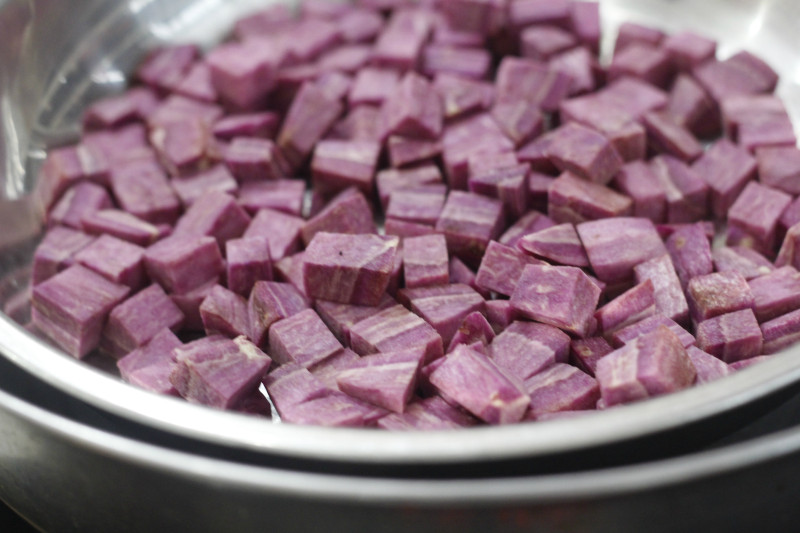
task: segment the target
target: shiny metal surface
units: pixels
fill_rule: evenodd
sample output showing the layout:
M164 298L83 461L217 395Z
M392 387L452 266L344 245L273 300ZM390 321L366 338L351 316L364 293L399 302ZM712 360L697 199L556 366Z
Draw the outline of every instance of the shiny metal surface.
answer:
M800 380L800 347L724 380L678 394L577 419L443 433L398 434L364 430L331 429L272 424L239 415L219 412L141 391L104 372L69 357L36 338L4 315L0 315L0 353L9 361L42 380L98 408L162 430L232 448L289 457L339 460L365 464L446 463L543 456L557 452L586 449L668 430L743 407L754 400ZM31 241L39 231L39 213L30 200L37 168L47 147L76 136L80 110L92 99L121 89L125 75L147 49L162 40L192 40L207 44L217 41L232 18L264 2L212 0L132 0L125 2L42 0L8 0L0 3L0 148L2 179L0 183L0 241L4 251L0 259L1 295L25 290L25 268L30 261ZM785 98L793 118L800 121L800 54L796 46L797 22L800 18L800 3L793 0L603 0L602 11L609 37L620 20L635 20L672 30L691 29L719 38L721 56L745 48L765 57L783 77L777 92Z

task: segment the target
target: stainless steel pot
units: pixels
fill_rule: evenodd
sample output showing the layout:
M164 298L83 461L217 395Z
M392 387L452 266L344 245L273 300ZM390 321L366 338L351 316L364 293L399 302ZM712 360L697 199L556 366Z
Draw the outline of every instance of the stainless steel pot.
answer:
M31 335L13 320L0 313L0 353L8 361L46 383L101 410L135 423L205 444L295 460L324 460L376 466L422 464L459 464L543 457L570 451L578 452L693 425L743 408L800 380L800 348L796 347L725 380L666 397L581 418L495 428L477 428L463 431L401 434L362 430L330 429L267 423L240 415L219 412L141 391L86 363L75 360ZM0 260L3 302L25 288L25 274L42 217L30 197L45 148L77 135L80 110L93 99L122 89L125 77L145 51L162 40L194 40L207 45L220 39L229 21L263 2L210 0L132 0L123 2L43 0L7 0L0 3L0 125L2 168L0 219L3 254ZM603 21L611 31L624 18L675 30L687 27L720 39L722 56L744 47L763 56L783 75L779 90L795 120L800 120L800 56L795 46L800 4L793 0L603 0Z

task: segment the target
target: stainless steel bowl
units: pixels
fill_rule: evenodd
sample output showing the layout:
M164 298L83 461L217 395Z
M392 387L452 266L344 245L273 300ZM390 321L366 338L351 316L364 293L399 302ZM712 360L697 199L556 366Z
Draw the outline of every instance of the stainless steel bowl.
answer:
M690 426L726 414L733 413L800 380L800 347L792 348L770 360L721 381L665 397L574 419L450 432L394 433L365 430L316 428L267 423L244 416L216 411L141 391L84 362L73 359L34 336L5 315L0 315L0 352L4 358L33 376L99 409L141 425L214 446L286 458L337 461L367 465L440 464L511 460L587 450ZM220 39L233 18L264 3L251 0L131 0L123 2L40 0L7 0L0 3L0 125L2 169L0 192L0 276L3 280L0 296L4 301L25 287L32 246L41 227L41 214L30 199L45 148L77 136L81 109L94 98L122 90L125 77L146 50L159 42L191 40L207 45ZM621 20L634 20L671 30L692 29L718 38L723 57L743 47L766 58L783 77L778 92L784 97L793 119L800 120L800 56L795 45L800 4L794 0L602 0L602 14L609 38Z

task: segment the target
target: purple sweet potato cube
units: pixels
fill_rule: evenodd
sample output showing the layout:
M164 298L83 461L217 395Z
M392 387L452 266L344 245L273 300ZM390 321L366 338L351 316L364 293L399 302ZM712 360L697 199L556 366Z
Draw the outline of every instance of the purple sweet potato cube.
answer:
M403 268L405 287L412 288L433 285L441 285L449 283L449 262L446 241L443 235L438 234L407 238L403 240Z
M82 232L61 226L57 226L49 229L34 252L31 273L31 284L36 285L48 279L75 262L74 258L77 253L95 240L95 238Z
M641 42L634 42L621 49L616 50L608 70L608 78L612 81L628 76L643 80L658 87L665 88L669 85L673 74L673 65L667 51L662 48Z
M649 333L662 326L666 327L677 335L684 347L688 347L694 345L696 341L693 335L673 320L660 313L657 313L635 323L620 329L609 336L609 341L614 347L619 347L629 343L642 335Z
M425 78L413 72L408 72L383 104L381 112L385 137L391 134L430 139L437 139L442 132L443 114L441 102L431 85Z
M655 46L660 45L666 34L659 29L633 22L623 22L619 27L615 42L614 51L615 54L633 43L643 43Z
M121 208L138 217L153 223L174 223L180 212L180 201L169 184L167 177L160 165L153 158L140 158L115 165L111 172L110 181L114 197Z
M339 391L335 391L325 396L290 406L281 413L282 422L303 425L337 427L360 427L372 425L378 420L388 414L386 410L351 397Z
M489 292L478 287L476 280L476 273L462 261L457 257L451 257L449 263L449 279L450 283L459 283L468 285L477 291L487 299L489 296Z
M548 67L540 62L529 59L505 56L498 67L496 77L496 99L498 103L504 102L525 101L546 111L556 111L560 102L567 96L571 87L571 78L566 74Z
M33 288L32 297L32 323L40 331L73 357L82 358L95 348L100 340L103 326L109 313L117 305L127 296L130 290L127 286L116 284L80 265L75 265L49 278Z
M577 38L570 32L556 26L542 25L526 27L520 34L520 48L522 57L546 62L549 58L558 53L574 47L578 44Z
M699 323L697 327L697 347L706 352L720 358L727 363L733 362L754 357L762 353L763 337L761 330L752 309L750 308L730 313L719 315Z
M273 274L276 280L289 283L295 287L298 291L306 297L309 297L306 293L303 274L303 267L306 253L305 251L284 257L273 264Z
M196 288L182 294L174 293L169 294L170 298L185 316L183 327L183 331L196 332L200 332L205 331L199 309L202 303L214 287L218 285L219 279L219 275L215 277Z
M456 0L442 4L444 19L443 27L462 33L479 36L481 40L480 45L484 36L494 34L505 20L506 1L502 0L479 1L473 0ZM437 26L437 37L441 30Z
M349 187L334 197L320 212L315 215L303 226L301 234L304 243L308 245L316 234L322 231L330 233L359 234L376 233L372 209L364 196L357 188Z
M263 382L276 409L281 416L293 406L329 395L335 391L302 366L296 363L290 362L273 369L263 380Z
M693 76L698 80L717 102L721 102L728 97L741 94L751 94L772 92L777 82L777 74L763 61L746 51L742 51L722 61L711 59L696 66L692 71Z
M599 64L595 54L588 48L584 46L579 46L559 53L551 57L548 62L549 68L565 74L571 78L571 83L568 95L570 96L587 93L595 90L601 75Z
M716 357L694 346L687 347L687 353L692 362L697 374L696 381L697 384L711 382L730 374L731 370L728 364Z
M468 159L478 153L496 153L513 150L514 146L512 141L503 133L495 120L487 113L478 113L446 125L442 135L443 161L448 183L451 189L463 190L467 188L468 168Z
M491 112L493 117L505 135L514 142L515 147L519 147L535 139L544 131L544 119L543 115L536 106L524 100L500 102L493 106Z
M288 173L288 164L277 145L270 139L251 137L235 137L224 151L224 161L231 174L241 183L268 179L272 180L286 177Z
M106 189L99 185L89 182L80 182L65 191L57 203L52 207L47 216L48 225L62 225L77 229L82 229L81 221L84 216L100 210L112 207L112 200Z
M283 59L279 50L261 41L255 39L232 43L227 43L216 48L208 54L207 59L210 70L211 81L214 88L224 100L241 109L250 109L259 104L269 91L274 87L277 71Z
M256 281L250 294L247 304L247 310L249 322L249 336L254 343L260 347L267 348L268 332L271 325L280 320L298 313L308 308L308 301L292 284L268 281Z
M570 341L570 355L569 359L570 363L582 370L587 374L594 377L597 363L602 357L612 352L614 349L604 337L590 337L581 339L574 339Z
M180 176L194 173L206 167L209 161L209 152L211 148L211 135L206 123L200 118L190 118L183 120L177 120L155 125L151 128L149 137L151 145L155 150L162 165L168 172L170 176Z
M695 277L690 280L686 289L686 294L692 319L697 322L701 322L716 316L741 310L754 308L754 296L745 278L737 272L719 272Z
M443 285L401 289L398 293L399 300L408 306L436 330L442 338L443 346L448 346L461 323L466 316L475 311L484 312L484 300L482 296L469 286L457 284L447 284Z
M484 346L488 346L495 336L494 331L485 316L480 311L475 311L466 316L451 340L447 350L448 353L454 350L459 344L472 345L478 342Z
M378 194L381 204L384 209L387 207L390 196L393 191L420 186L442 184L442 176L440 171L436 165L429 164L403 169L386 169L378 172L376 176L376 182Z
M655 223L666 221L667 209L667 192L655 174L651 165L641 159L627 163L623 166L614 178L614 183L619 190L630 197L633 202L633 216L642 217L648 218Z
M518 314L511 304L510 300L489 300L485 303L486 311L486 316L496 334L501 332L518 317Z
M505 245L493 240L489 244L481 261L475 280L477 287L486 291L492 291L510 297L514 292L524 269L527 265L542 265L546 263L521 252L516 248Z
M548 198L548 215L557 223L571 223L576 224L587 221L610 217L628 215L632 212L633 204L632 200L628 197L602 185L585 180L568 171L563 173L551 183Z
M163 329L167 328L174 332L179 331L184 321L184 315L158 284L154 284L135 294L113 309L109 315L100 343L100 349L114 357L119 358L132 351L141 347L148 342Z
M413 70L419 64L423 47L433 28L434 17L432 13L421 9L405 8L407 9L398 9L393 12L383 30L377 37L374 47L372 60L376 65L394 68L402 71Z
M536 232L556 225L549 217L538 211L534 210L530 210L504 232L499 239L499 242L508 246L516 246L517 242L527 234Z
M800 273L793 266L783 266L769 273L749 281L749 286L754 298L754 312L760 323L800 308Z
M559 108L559 112L561 119L564 123L573 121L593 129L605 135L624 161L632 161L644 158L646 151L646 133L643 126L637 122L634 114L628 111L624 103L620 103L603 96L602 91L591 94L569 99L562 102Z
M436 225L436 230L444 234L447 240L449 250L451 254L457 255L469 263L476 263L483 254L490 240L497 238L502 230L504 223L503 205L500 201L475 194L451 189Z
M597 310L594 315L598 325L598 330L604 334L608 335L619 329L650 316L656 313L656 302L653 283L649 278L615 298Z
M744 149L723 138L715 142L691 168L705 180L709 187L711 198L711 209L714 215L720 218L725 217L728 211L745 187L747 183L755 177L757 167L756 160Z
M181 342L170 329L164 327L144 345L131 352L117 361L117 367L123 380L147 390L158 393L177 396L178 393L168 379L175 363L172 357L172 350L181 346Z
M527 164L515 164L471 172L468 182L469 191L485 196L499 199L503 204L507 213L514 218L521 216L528 210L528 180L531 167ZM481 156L488 157L489 154L481 154Z
M172 94L160 102L157 108L147 116L147 124L151 129L171 122L196 119L202 120L209 129L211 128L216 121L220 119L224 112L222 107L212 103L204 102L177 94Z
M694 161L703 154L703 147L690 131L676 122L667 111L647 112L643 117L643 123L647 132L649 145L655 152L668 154L688 163Z
M170 376L170 381L182 397L193 403L197 403L223 409L235 407L240 401L253 393L271 364L270 358L244 337L239 337L233 340L217 336L213 336L191 342L173 350L176 364Z
M236 194L239 185L224 165L215 165L210 168L189 176L172 178L171 185L185 207L189 207L200 197L205 193L210 191L231 194Z
M282 127L278 135L277 142L291 166L298 167L312 152L317 142L321 139L334 123L342 112L342 105L340 101L331 97L323 90L312 83L304 83L293 100L284 120Z
M391 95L399 82L400 78L399 74L396 70L371 67L365 67L357 73L351 86L348 96L348 103L352 106L359 106L365 104L372 104L379 105Z
M586 222L577 225L576 229L584 245L589 261L596 276L605 283L617 283L633 278L633 268L638 264L653 258L659 257L667 252L653 224L649 219L624 217Z
M350 338L351 348L362 356L372 353L393 351L420 346L424 348L427 363L443 356L443 346L442 339L435 329L421 318L401 305L395 305L374 313L370 316L352 325L350 329Z
M441 99L444 118L449 121L477 111L487 110L493 104L495 93L494 86L486 82L467 79L457 75L446 73L440 73L434 78L433 87Z
M708 211L709 186L696 168L687 166L683 161L668 155L660 155L650 160L651 168L666 194L667 208L666 220L671 223L691 222L699 220L705 217Z
M575 229L574 225L568 223L554 226L530 233L519 240L515 246L530 254L562 265L582 267L588 267L589 263L586 253Z
M322 300L315 301L314 307L321 318L336 337L343 345L350 346L350 330L353 325L363 320L372 316L378 312L398 304L391 296L386 293L377 306L363 306L344 304Z
M399 240L395 237L385 237L369 234L352 235L321 232L315 235L306 250L303 272L306 291L309 297L359 305L377 305L386 289L393 268Z
M665 110L677 124L687 129L699 138L709 138L720 134L721 122L718 108L710 97L694 78L687 74L679 74L670 91L668 103Z
M766 185L793 195L800 195L800 148L788 146L779 146L775 147L764 147L756 149L756 156L759 180Z
M780 216L792 201L792 197L784 192L756 182L749 182L728 211L728 224L741 230L761 242L766 249L771 250L775 245L777 229Z
M696 371L685 349L676 335L666 327L659 328L636 339L602 358L597 364L596 377L604 403L608 407L669 393L689 387L695 382Z
M717 44L714 40L690 31L681 31L665 37L662 43L662 48L666 51L674 65L681 70L688 70L715 56Z
M600 392L596 379L570 364L557 363L543 371L530 377L524 381L523 387L525 391L531 398L530 411L527 416L528 419L536 419L546 414L567 411L587 410L594 409L596 404L600 397Z
M638 264L634 268L636 283L642 283L646 280L653 282L656 310L671 319L679 323L686 323L688 319L688 304L681 284L672 261L667 253Z
M81 222L84 231L94 235L106 233L140 246L147 246L163 236L161 228L124 211L117 209L104 209L84 215Z
M554 326L581 337L585 336L590 332L594 312L597 306L601 290L577 267L538 265L527 265L524 270L511 297L511 305L520 314L530 319Z
M296 252L300 247L301 233L306 221L300 217L286 214L269 208L264 208L258 211L243 234L243 238L258 236L266 236L269 242L270 250L270 255L273 261L277 261Z
M256 112L232 114L220 118L213 126L212 132L217 138L230 141L237 137L264 138L272 138L276 135L280 120L280 118L277 113L266 111Z
M257 213L260 209L268 208L283 212L290 215L298 216L302 215L305 184L303 180L293 179L279 179L266 181L250 181L243 183L238 193L238 203L251 214Z
M728 98L723 102L722 111L726 128L730 126L732 131L732 138L741 146L752 152L760 147L781 146L796 147L797 139L791 119L781 99L774 95L759 95L757 96L737 96ZM728 114L731 107L741 107L737 116L732 117Z
M274 360L281 364L294 362L308 368L324 360L343 348L324 323L313 309L306 309L274 323L269 329L269 352Z
M752 279L769 273L775 270L775 266L766 258L761 254L756 251L749 248L741 247L720 247L712 250L712 256L715 269L719 272L736 271L743 275L748 281Z
M366 65L370 57L371 51L371 46L360 44L352 44L350 45L343 45L333 49L325 53L319 58L318 63L323 70L330 71L338 71L351 74L356 72Z
M103 98L90 105L83 114L83 124L85 129L93 129L114 128L134 121L141 120L157 106L158 99L153 90L147 87L134 87L120 94Z
M414 390L416 383L418 371L424 357L424 351L418 348L393 352L387 352L365 356L357 361L351 366L338 373L336 380L340 390L352 397L384 408L396 413L402 413Z
M771 359L772 355L762 355L758 356L755 356L748 359L741 360L732 362L728 365L730 370L734 372L744 369L764 361Z
M600 104L623 109L636 120L640 120L645 113L665 107L668 101L668 94L649 83L633 77L623 77L610 83L601 91L597 92Z
M393 190L390 194L388 203L385 212L386 219L426 225L433 227L438 220L444 206L447 192L445 185L440 184L422 185Z
M229 240L225 243L226 255L226 275L227 285L230 290L244 296L248 296L253 286L256 281L272 279L272 262L269 253L269 242L266 236L253 237Z
M356 186L366 194L371 194L374 187L375 172L381 148L379 142L362 140L322 140L315 146L311 167L314 186L319 187L326 191L339 191L351 186Z
M764 354L773 354L787 347L796 343L800 338L800 310L795 310L762 323L761 328L763 336L763 348L762 350Z
M667 238L665 243L676 272L684 289L692 278L713 273L712 255L709 240L701 223L696 223L683 226L679 228Z
M76 253L74 257L75 261L116 283L128 286L133 292L141 288L145 281L145 273L143 262L144 248L109 235L102 235Z
M509 375L524 380L535 374L556 363L564 363L568 360L570 339L568 335L556 328L547 325L524 321L514 321L493 339L489 347L492 360Z
M569 29L571 20L570 13L571 2L567 0L523 0L511 2L508 8L508 22L511 27L517 29L532 25L553 25L567 29Z
M581 43L588 47L596 54L599 50L601 33L600 20L600 10L598 2L588 1L574 2L570 5L570 11L571 27L573 32L578 38Z
M339 373L353 364L360 359L359 355L347 348L345 348L310 368L309 371L329 388L334 390L339 389L335 379Z
M187 210L177 222L173 232L173 236L213 236L221 247L227 240L240 237L250 223L250 217L242 207L238 205L235 198L225 193L216 191L209 191L200 196Z
M208 293L200 305L199 310L204 329L207 335L222 335L230 338L234 338L243 335L247 336L250 331L250 325L247 307L247 299L231 291L220 285L216 285Z
M198 56L199 50L197 46L192 44L181 44L162 47L151 52L137 69L136 76L145 83L161 90L170 91L178 84Z
M485 49L473 47L463 47L434 43L425 47L422 56L422 73L432 77L439 73L450 73L477 80L484 79L490 71L492 60L491 54Z
M476 416L491 424L501 424L517 422L522 419L529 406L530 398L508 379L500 369L486 356L464 345L457 347L429 376L430 383L443 393Z
M157 242L146 249L144 257L145 268L150 279L156 281L168 292L185 293L202 285L220 275L224 270L224 265L218 244L213 237L203 236L175 236Z
M427 162L440 155L442 150L441 143L437 141L393 135L387 139L387 148L390 162L392 167L400 167Z

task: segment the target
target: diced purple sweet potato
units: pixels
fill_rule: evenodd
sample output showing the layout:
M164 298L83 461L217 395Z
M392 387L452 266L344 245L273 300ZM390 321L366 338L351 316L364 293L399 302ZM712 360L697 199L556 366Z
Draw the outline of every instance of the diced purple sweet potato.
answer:
M269 368L271 359L243 336L232 340L214 336L197 340L172 350L176 363L169 380L182 397L191 402L218 408L231 408L254 391Z
M358 305L377 305L388 285L398 245L398 239L368 234L351 235L321 232L316 234L306 250L303 272L306 292L310 297Z
M330 233L353 234L359 234L376 233L372 209L363 194L357 188L351 187L339 193L318 213L311 218L303 227L301 232L303 241L307 246L316 234L322 231Z
M642 43L654 46L660 45L665 37L665 33L659 29L634 22L626 21L620 25L615 42L614 53L621 51L632 43Z
M277 113L266 111L256 112L232 114L222 117L213 125L212 132L217 138L230 141L237 137L262 138L274 138L276 134L280 119Z
M712 256L715 269L719 272L736 271L740 273L745 279L749 280L770 273L776 268L771 262L758 252L749 248L741 247L720 247L712 250Z
M666 36L661 44L663 49L667 52L672 62L678 69L685 70L689 70L694 67L715 56L717 45L716 41L705 36L689 31L682 31Z
M379 142L362 140L321 140L315 147L311 164L311 168L314 186L326 191L339 191L351 186L356 186L366 194L371 194L374 187L375 172L381 148Z
M688 163L694 161L703 154L703 147L690 131L676 122L667 111L647 112L643 117L643 123L647 132L649 145L655 152L668 154Z
M106 318L113 308L125 298L130 290L127 286L116 284L80 265L75 265L49 278L33 288L32 297L32 321L38 330L75 358L83 358L98 345Z
M336 427L360 427L373 424L388 413L386 410L358 400L338 391L335 391L329 395L293 405L280 414L283 422L295 424Z
M220 119L224 112L222 107L212 103L204 102L177 94L172 94L160 102L157 108L150 113L147 117L147 124L150 128L176 121L199 119L204 122L209 129Z
M571 82L569 92L570 96L587 93L593 91L597 86L599 65L596 57L590 49L584 46L579 46L559 53L551 57L548 62L549 68L565 74L571 78Z
M390 193L388 204L385 211L386 219L426 225L433 227L439 219L445 202L447 192L444 184L433 184L431 185L423 185L395 190Z
M396 301L389 295L385 295L377 306L360 306L347 304L343 304L322 300L317 300L314 304L315 309L323 321L342 344L346 346L350 346L350 330L352 326L362 320L370 317L380 311L396 305Z
M795 310L764 322L760 325L763 337L763 347L762 352L765 354L772 354L796 343L800 338L800 310Z
M519 240L515 246L533 255L562 265L582 267L588 267L589 263L586 253L575 229L574 225L568 223L554 226L530 233Z
M613 81L623 77L631 77L639 79L661 88L666 88L672 80L674 69L673 64L667 51L662 48L639 41L633 42L621 49L616 50L608 70L608 79Z
M154 284L137 293L114 308L109 315L100 343L100 349L114 357L119 358L149 342L152 338L165 328L175 332L179 331L184 321L184 315L158 284Z
M214 191L209 191L200 196L187 210L176 223L173 233L174 236L213 236L221 247L227 240L240 237L250 223L250 217L242 207L238 205L235 198L225 193Z
M720 134L721 122L718 108L710 97L694 78L687 74L679 74L670 91L668 103L665 110L679 126L687 129L699 138L709 138Z
M47 226L62 225L77 229L82 229L82 218L100 210L112 207L112 200L106 189L99 185L89 182L79 182L66 190L56 204L52 207L47 216Z
M530 210L502 234L498 241L499 242L508 246L514 247L521 238L530 233L533 233L557 225L549 217L538 211L534 210Z
M438 332L442 339L443 346L448 346L462 321L469 314L476 311L484 312L484 298L469 286L457 284L447 284L443 285L401 289L398 293L398 299L410 307L412 311L420 316Z
M356 75L350 89L348 96L348 103L352 106L359 106L365 104L372 104L379 105L391 95L401 79L397 70L367 67L360 70Z
M414 164L419 164L427 162L440 155L442 150L441 144L438 141L393 135L387 139L387 148L390 162L392 167L402 167Z
M504 204L506 212L512 217L516 218L524 214L528 208L528 179L530 172L530 167L526 164L514 164L514 165L502 168L497 168L484 172L471 175L468 181L468 187L471 192L498 199Z
M431 384L476 416L491 424L503 424L516 422L522 419L529 406L530 398L508 379L490 359L464 345L458 347L428 376Z
M694 345L696 341L693 335L673 320L660 313L658 313L640 321L625 327L617 331L610 335L610 341L613 346L618 347L628 343L644 334L649 333L662 326L666 327L671 330L677 335L684 347L688 347Z
M393 191L420 186L442 184L442 176L440 171L436 165L428 164L419 166L403 169L386 169L378 172L376 176L376 182L378 194L381 204L386 209L390 196Z
M449 283L449 262L446 241L443 235L436 234L403 239L403 268L405 287L412 288L433 285L441 285Z
M370 316L352 325L350 329L350 338L351 348L362 356L372 353L393 351L420 346L424 347L427 363L443 356L443 345L441 336L424 320L401 305L395 305L374 313Z
M583 1L581 2L573 2L570 6L571 29L578 38L580 42L588 47L596 54L599 50L601 34L599 2Z
M792 200L791 196L784 192L756 182L749 182L731 207L728 213L728 223L760 241L767 250L774 249L779 219L784 210L788 207Z
M582 337L590 333L594 311L597 306L601 290L579 269L575 267L540 265L527 265L524 270L511 297L511 306L519 313L527 318L548 324Z
M380 353L366 356L353 363L354 364L338 373L336 380L340 390L353 397L389 410L396 413L402 413L414 390L418 371L424 356L424 351L418 348L400 351Z
M184 207L188 207L206 192L217 192L231 194L236 194L238 188L238 184L224 165L216 165L208 169L189 176L172 178L171 183L172 187L181 201Z
M81 221L81 225L86 232L94 235L106 233L140 246L147 246L163 236L161 228L125 211L114 209L104 209L84 215Z
M652 166L641 159L624 164L614 178L614 183L617 188L633 200L633 215L637 217L645 217L656 223L665 221L667 213L667 198L665 189L654 172Z
M696 168L687 166L683 161L668 155L661 155L650 160L651 168L666 194L667 208L666 220L670 223L676 223L693 222L704 218L708 212L709 186Z
M287 256L274 263L273 268L273 274L276 280L289 283L294 286L297 290L307 298L303 273L303 267L306 253L303 251L292 255Z
M117 202L121 208L138 217L152 223L174 223L180 212L180 201L170 186L165 173L158 163L153 158L140 158L117 165L111 170L110 181L112 191Z
M653 284L656 310L671 319L679 323L687 323L689 310L685 295L671 259L668 253L641 263L634 267L635 278L637 283L641 283L649 279Z
M731 96L746 94L768 93L773 91L777 82L777 76L767 64L749 52L741 51L722 61L711 59L696 66L692 71L692 75L698 80L717 102L721 102Z
M789 146L778 146L776 147L765 147L759 148L755 151L757 163L759 180L764 184L792 195L800 195L800 148Z
M530 410L527 419L537 419L543 415L564 411L573 411L594 409L596 404L600 397L600 392L596 379L570 364L557 363L543 371L530 377L524 381L523 387L525 391L531 398Z
M308 301L292 284L267 281L256 281L250 294L247 304L247 310L249 322L249 336L254 343L260 347L267 348L268 332L271 325L280 320L298 313L308 308Z
M732 371L726 363L718 358L694 346L691 346L687 348L687 353L692 362L697 374L696 381L697 384L714 381L722 377L729 375Z
M558 53L574 47L578 44L576 36L570 32L556 26L542 25L525 27L520 34L520 49L522 57L546 62L551 57Z
M434 17L432 13L419 9L407 8L394 11L384 28L378 36L375 43L373 53L373 63L380 66L389 67L404 71L415 69L419 64L423 47L433 28Z
M477 424L477 419L460 408L449 404L438 395L419 400L413 400L407 405L403 415L392 413L377 421L377 427L392 431L445 430L471 426Z
M241 109L254 109L274 86L277 72L283 60L281 51L256 40L246 40L239 42L225 44L216 48L208 54L207 60L210 70L211 83L222 99Z
M437 231L445 235L450 253L458 256L468 263L476 264L491 240L497 238L502 230L504 223L503 207L501 201L470 193L451 189L435 227Z
M783 266L769 273L750 280L749 286L754 298L754 312L760 323L800 308L800 273L793 266Z
M602 185L590 182L567 171L563 173L552 182L549 192L548 201L548 215L557 223L571 223L576 224L590 220L629 215L633 208L633 203L630 198Z
M636 339L602 358L597 364L596 377L600 390L602 399L607 407L636 401L687 388L695 382L696 371L685 349L676 335L666 327L659 328Z
M368 42L373 40L380 32L384 25L384 21L380 14L370 9L351 9L337 20L342 39L346 42L351 43Z
M482 38L487 35L491 35L500 29L505 22L505 13L507 4L505 0L476 1L472 0L455 0L441 5L446 24L445 26L459 32L477 35Z
M250 324L247 306L247 300L241 296L220 285L216 285L208 293L200 305L199 310L204 329L207 335L222 335L230 338L234 338L242 335L249 336L250 332Z
M493 339L489 347L491 357L496 364L510 375L521 380L525 380L556 363L564 363L568 360L570 339L568 335L556 328L548 325L524 321L514 321Z
M143 120L156 106L158 99L153 90L147 87L133 87L123 93L103 98L90 105L83 114L83 126L87 129L93 129L114 128L135 121Z
M601 358L614 350L605 338L601 337L590 337L581 339L574 339L570 341L570 353L569 362L582 370L587 374L594 377L597 363Z
M272 262L269 253L269 243L267 237L260 236L228 240L225 245L226 249L226 274L227 285L230 290L244 296L248 296L255 282L262 280L272 280Z
M602 281L609 283L622 282L633 278L633 268L638 264L653 258L659 257L667 252L652 222L648 219L640 218L619 217L612 219L607 219L585 222L575 227L584 245L589 261L596 276Z
M467 189L468 161L470 157L480 153L496 153L514 150L514 144L503 132L489 113L478 113L446 125L443 132L441 140L443 148L443 161L448 183L451 189L462 190Z
M654 285L651 279L647 279L617 297L597 310L594 315L598 325L598 331L608 335L619 329L655 314L656 310L656 301L654 291Z
M383 104L381 112L385 137L392 134L429 139L436 139L441 135L443 113L440 99L433 90L431 84L423 77L418 74L411 72L405 75Z
M697 327L697 347L706 352L720 358L727 363L730 363L757 356L762 353L763 339L762 333L752 309L741 310L717 316L699 323Z
M676 272L684 289L692 278L713 273L712 255L709 241L701 224L691 224L679 228L667 238L665 243Z
M183 120L177 120L155 125L150 130L149 139L151 145L155 150L161 165L166 169L170 176L180 176L190 174L202 170L208 166L212 149L212 138L206 123L200 118L190 118Z
M170 329L165 327L145 344L117 361L117 367L123 380L147 390L163 394L178 396L178 392L168 380L175 363L172 357L172 350L181 346L181 342Z
M478 311L474 311L466 316L451 340L447 349L448 353L455 349L459 344L472 345L479 343L484 346L488 346L495 336L494 330L484 315Z
M128 286L133 291L137 291L144 283L146 278L142 259L145 250L141 247L109 235L102 235L73 255L75 261L116 283Z
M146 249L144 257L145 268L150 279L156 281L168 292L185 293L202 285L220 275L224 270L224 265L218 244L214 238L206 236L175 236L157 242Z
M313 309L306 309L274 323L269 329L269 352L274 360L281 364L287 363L292 361L308 368L324 360L343 348L324 323Z
M323 90L312 83L304 83L295 97L286 115L281 129L278 135L277 142L291 166L298 167L311 154L316 143L321 139L334 123L341 113L343 105L336 99L332 98Z
M492 60L491 54L487 50L473 47L461 47L434 43L425 47L422 56L422 72L432 77L441 72L451 73L465 77L479 80L485 78L490 71Z
M711 210L715 216L721 218L727 215L728 211L748 182L755 177L757 164L755 159L744 149L735 145L728 140L723 138L715 142L692 166L692 170L705 180L710 190L711 200Z
M136 76L145 83L163 91L172 91L181 80L197 57L199 52L198 46L191 44L181 44L161 47L151 52L137 69Z
M691 314L693 320L699 323L716 316L741 310L754 308L754 296L745 278L737 272L722 272L693 277L687 285L686 294Z
M289 362L274 369L264 377L263 382L276 409L281 416L293 406L332 394L335 389L328 387L325 383L302 366L293 362Z
M243 238L258 236L266 236L269 242L270 250L270 255L273 261L277 261L296 252L300 248L301 232L306 223L304 219L268 208L264 208L258 211L243 234Z
M495 81L497 94L496 99L497 103L523 100L546 111L556 111L559 104L567 95L571 87L571 78L560 71L552 69L536 61L528 59L505 56L498 67Z
M31 272L31 284L36 285L48 279L75 262L74 258L77 253L95 240L95 238L82 232L61 226L56 226L47 231L44 237L34 251Z
M226 148L224 154L224 160L227 167L239 183L268 179L272 180L284 178L288 173L288 164L277 145L272 140L256 137L235 137Z
M797 140L791 120L783 101L775 95L769 94L762 95L740 95L726 98L721 105L725 131L731 139L751 152L762 147L780 146L795 147Z
M449 121L477 111L487 110L494 101L495 93L494 86L490 83L467 79L450 73L440 73L434 78L433 87L440 97L442 102L442 110L444 118Z
M501 244L496 241L490 241L480 264L475 281L478 288L488 291L493 291L508 296L514 293L523 270L528 265L542 265L544 262L526 255L515 248Z
M566 100L562 102L559 108L559 114L562 121L567 122L573 121L593 129L603 134L608 140L624 161L632 161L645 158L646 150L646 133L644 127L636 121L636 116L628 111L624 103L616 102L602 96L602 91L592 94Z
M250 181L243 183L238 193L238 203L251 214L257 213L260 209L268 208L283 212L290 215L298 216L302 215L305 184L302 180L292 179L279 179L267 181Z

